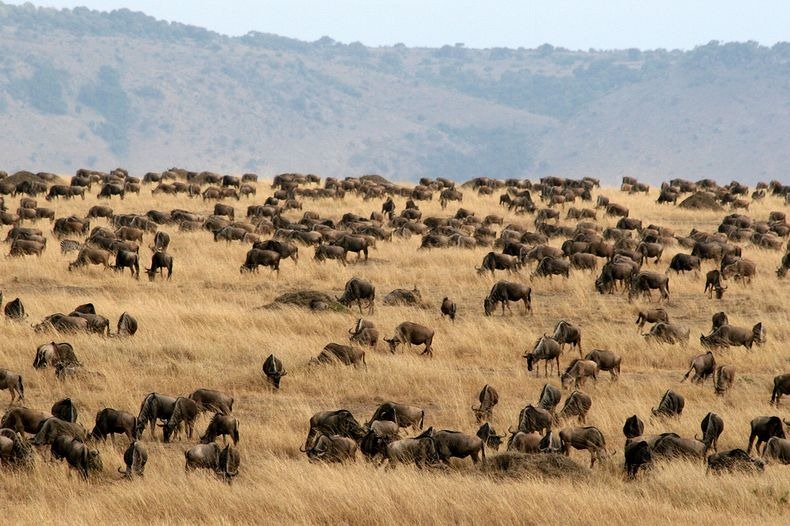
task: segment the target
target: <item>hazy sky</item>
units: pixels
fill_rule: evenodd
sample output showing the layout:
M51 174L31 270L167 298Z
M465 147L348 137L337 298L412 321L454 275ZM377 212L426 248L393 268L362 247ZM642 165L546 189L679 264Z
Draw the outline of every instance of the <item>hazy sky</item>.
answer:
M404 0L88 0L74 1L42 0L35 5L55 7L85 6L92 9L111 10L124 7L149 14L157 18L205 27L229 35L241 35L253 30L313 41L325 35L346 43L358 41L368 45L386 45L401 42L411 46L438 46L463 42L469 47L534 47L546 43L573 49L647 48L687 49L713 40L728 41L755 40L765 45L790 40L790 0ZM7 3L24 3L16 0L3 0Z

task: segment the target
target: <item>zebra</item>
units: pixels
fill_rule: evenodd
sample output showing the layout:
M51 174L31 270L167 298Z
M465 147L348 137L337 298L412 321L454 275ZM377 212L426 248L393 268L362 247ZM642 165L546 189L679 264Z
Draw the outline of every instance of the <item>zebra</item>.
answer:
M78 251L82 248L82 244L75 240L65 239L60 241L61 254L66 254L73 251Z

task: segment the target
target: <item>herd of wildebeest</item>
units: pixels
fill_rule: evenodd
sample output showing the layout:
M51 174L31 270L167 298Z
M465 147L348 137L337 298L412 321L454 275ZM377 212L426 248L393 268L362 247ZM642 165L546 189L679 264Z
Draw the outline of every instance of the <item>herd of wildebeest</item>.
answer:
M50 220L62 254L77 253L68 271L95 264L140 278L141 245L148 236L151 255L147 276L174 278L169 231L210 231L215 242L252 244L240 268L242 275L265 265L278 273L284 259L298 264L299 248L314 247L314 259L347 265L350 251L361 266L378 243L421 235L420 250L489 247L476 273L505 271L511 279L532 265L529 281L590 271L594 275L590 288L601 294L621 294L627 302L659 293L658 303L670 299L670 274L701 273L703 265L712 265L700 294L722 299L729 279L748 288L758 266L741 254L745 244L777 252L776 280L784 277L790 267L790 227L782 210L760 219L734 212L757 200L771 199L784 207L790 200L790 187L777 181L761 183L751 193L746 185L675 179L661 185L658 202L670 206L688 194L684 203L733 211L723 217L716 232L693 230L684 236L663 225L645 225L625 207L600 194L592 201L598 180L546 177L537 182L478 178L458 186L447 178L423 179L414 188L396 185L379 176L339 179L289 173L276 176L264 203L247 206L245 219L239 219L232 200L255 199L261 186L253 173L239 177L174 169L137 178L118 168L109 173L81 170L65 185L49 173L0 174L0 224L8 226L9 257L41 256L48 244L40 220ZM479 428L475 435L424 427L427 416L424 409L390 401L380 404L364 425L345 409L316 412L301 450L313 461L338 462L354 460L358 451L374 464L440 466L454 457L485 461L486 449L498 450L506 437L506 450L527 454L569 454L571 449L589 451L591 468L611 455L601 430L584 424L593 398L581 388L608 370L614 383L621 374L621 356L605 349L582 350L582 327L560 319L523 354L528 370L548 377L556 371L562 388L546 383L535 401L523 407L507 434L498 435L490 421L500 396L492 385L485 385L473 410ZM85 478L102 470L101 457L91 442L123 433L130 443L124 454L125 477L143 476L148 456L143 433L148 425L152 441L158 424L165 443L184 434L189 441L199 414L213 413L199 443L184 452L187 470L205 467L230 482L240 471L239 422L233 415L233 396L203 387L179 398L154 392L144 395L137 415L108 407L97 412L91 433L79 423L76 405L67 397L44 411L18 405L26 399L23 376L0 368L0 388L11 392L11 405L0 421L0 465L22 469L49 449L52 459L64 459ZM624 419L624 471L631 478L658 459L686 458L706 460L711 471L763 470L765 463L790 464L790 443L785 433L786 420L770 415L753 418L747 448L718 451L716 441L725 428L722 417L710 411L701 422L701 435L690 439L670 432L644 436L644 422L636 414ZM683 378L701 384L712 376L715 392L724 397L734 385L736 371L732 365L717 363L716 349L765 344L768 332L761 321L748 328L732 324L723 311L713 315L711 331L699 337L707 352L693 357ZM31 325L34 333L65 335L83 331L103 337L134 338L139 324L131 313L123 312L113 334L110 322L89 302L66 314L56 312ZM348 331L349 344L328 343L311 364L331 363L367 367L365 350L378 347L380 332L373 322L360 317ZM153 195L183 195L214 203L211 215L183 209L116 214L108 201L140 193L147 184ZM443 211L452 202L461 205L465 191L487 196L499 193L499 204L525 220L507 224L500 215L477 216L474 211L460 207L454 215L424 217L418 203L438 196ZM89 374L70 343L49 341L35 349L34 369L53 368L58 381L69 382ZM342 308L373 313L377 290L371 282L354 276L334 302L326 294L302 305L314 311ZM674 322L662 306L637 311L637 331L652 323L644 338L671 345L688 343L690 329ZM533 288L521 282L501 280L482 301L485 317L522 303L524 315L532 313ZM366 218L349 212L333 219L302 208L315 199L341 200L348 194L383 203ZM395 327L390 338L382 338L392 354L400 347L423 346L422 354L433 358L434 329L406 320ZM83 199L94 190L109 203L91 206L84 216L57 217L53 209L39 206L39 200ZM682 417L685 401L680 393L668 388L650 416L657 419ZM270 389L277 391L287 373L282 361L272 353L261 367ZM417 286L388 293L382 303L424 306ZM790 374L780 374L765 389L775 407L790 390ZM7 323L27 323L28 314L20 297L3 305ZM455 323L459 308L451 298L443 297L440 310L445 323ZM655 272L668 245L688 250L672 257L665 272ZM621 192L650 192L648 186L626 176ZM599 215L618 217L616 227L604 228L597 221ZM563 370L559 361L567 347L574 356ZM20 197L15 213L8 210L6 199ZM561 213L576 226L560 226ZM557 237L564 240L557 247L548 243ZM408 427L416 436L403 436ZM758 457L751 456L755 440Z

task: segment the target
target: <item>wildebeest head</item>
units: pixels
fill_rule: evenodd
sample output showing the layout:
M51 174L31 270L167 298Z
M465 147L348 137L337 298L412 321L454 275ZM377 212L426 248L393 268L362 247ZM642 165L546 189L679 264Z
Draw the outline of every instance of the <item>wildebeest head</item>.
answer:
M385 337L383 340L388 343L390 352L394 354L398 346L401 343L400 340L396 337L391 338L393 339L389 339Z
M485 423L477 430L476 436L482 440L486 446L490 447L497 452L502 443L502 439L508 435L497 435L495 430L489 423Z
M486 316L490 316L493 312L494 311L495 303L494 299L489 296L484 299L484 312Z

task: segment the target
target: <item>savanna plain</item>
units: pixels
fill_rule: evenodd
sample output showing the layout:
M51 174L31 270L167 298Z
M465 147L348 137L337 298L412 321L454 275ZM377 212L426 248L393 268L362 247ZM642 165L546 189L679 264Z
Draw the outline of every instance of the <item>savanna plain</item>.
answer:
M420 236L378 243L367 262L313 261L313 248L300 246L300 261L283 260L279 276L264 268L257 274L239 274L249 244L216 242L208 231L180 232L174 224L160 227L172 236L173 279L149 281L93 266L67 271L75 253L62 256L48 220L36 223L50 240L43 257L0 258L0 287L7 301L20 296L30 317L23 323L1 321L0 366L23 374L27 407L48 412L53 402L68 396L76 402L82 424L90 431L97 411L108 406L135 414L149 391L183 397L202 386L234 395L233 415L240 421L241 472L229 486L209 472L184 472L184 453L205 429L209 415L199 417L194 438L165 443L142 435L149 457L144 477L126 481L117 473L128 439L97 443L105 471L86 482L44 451L29 470L0 470L0 514L6 524L173 524L218 523L405 524L409 523L580 524L603 523L786 524L790 518L790 470L773 462L760 474L707 475L703 463L686 461L663 462L629 482L624 476L622 424L635 413L645 421L645 434L673 431L687 438L699 432L700 419L710 410L722 415L725 425L718 450L747 446L750 419L764 414L790 418L790 399L777 408L769 405L774 375L790 372L790 355L786 345L790 332L790 283L774 274L782 253L743 243L743 255L757 263L757 275L748 286L730 282L723 300L709 299L703 294L704 274L714 263L703 264L702 274L670 275L670 300L662 304L672 321L691 328L689 344L671 345L647 342L634 325L637 309L647 307L647 299L629 303L623 294L597 294L592 273L572 270L570 278L530 278L529 267L516 274L479 275L475 270L490 248L419 250ZM522 354L562 319L581 327L583 350L608 349L623 356L620 380L612 383L607 372L583 388L594 400L586 421L602 431L612 458L588 471L589 454L571 449L571 458L584 467L574 474L494 476L465 460L454 459L448 469L377 468L362 459L344 465L311 463L301 451L311 414L345 407L364 423L380 403L391 400L425 408L425 426L474 434L478 427L471 409L482 386L492 384L501 396L491 422L501 434L516 422L520 408L536 401L544 382L559 386L559 377L528 372ZM420 355L417 347L390 354L385 343L366 353L367 368L307 364L329 342L348 344L348 331L359 316L357 310L315 312L295 307L261 308L282 293L308 288L340 296L345 282L355 275L373 282L378 293L375 313L366 316L389 338L397 324L410 320L435 328L433 359ZM701 385L680 382L693 356L703 352L698 335L709 332L712 314L724 310L732 324L749 327L762 320L768 336L765 345L716 350L716 362L736 367L734 387L723 397L715 395L711 381ZM141 329L131 338L35 333L30 326L52 312L66 312L87 301L113 321L125 310L136 316ZM713 232L727 212L697 211L656 204L657 190L635 196L605 187L594 191L630 208L631 216L687 234L692 228ZM36 347L50 341L71 341L82 364L96 375L59 382L51 369L35 370L32 365ZM152 186L143 186L142 193L108 203L118 213L181 208L209 215L214 202L182 196L151 195ZM513 304L513 314L484 316L483 299L499 278L526 283L533 288L533 315ZM484 197L464 188L464 201L442 210L437 200L418 202L424 217L453 215L460 205L482 216L495 213L534 229L531 215L514 215L498 205L498 193ZM283 213L295 222L307 209L336 220L346 211L368 216L381 208L381 200L365 201L349 192L343 200L303 199L304 208ZM687 407L679 419L651 419L650 411L669 387L684 395ZM418 287L428 308L384 306L380 299L392 289ZM281 358L287 370L279 391L270 389L260 366L271 352ZM84 214L97 200L95 190L86 198L40 204L55 208L58 217ZM772 210L788 210L782 199L770 196L751 204L747 214L763 221ZM269 181L260 181L256 198L229 202L242 217L248 204L259 204L272 192ZM439 307L444 295L458 303L457 320L440 319ZM668 246L660 264L646 263L644 268L664 272L673 254L689 249ZM151 234L147 234L139 252L145 267L150 261ZM599 212L598 223L610 227L617 222ZM566 351L560 359L564 369L576 352ZM7 207L16 210L16 198L6 198ZM110 226L101 218L90 226ZM395 198L398 212L406 199Z

